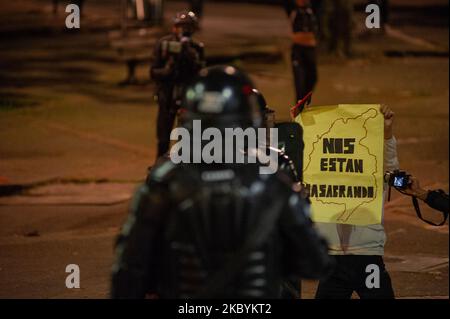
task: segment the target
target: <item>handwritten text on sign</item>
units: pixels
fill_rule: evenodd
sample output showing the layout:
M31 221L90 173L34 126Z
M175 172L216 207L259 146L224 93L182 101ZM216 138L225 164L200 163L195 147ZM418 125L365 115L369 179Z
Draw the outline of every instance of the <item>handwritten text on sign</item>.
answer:
M313 210L313 219L317 222L326 222L359 225L377 224L381 222L382 212L383 172L383 119L379 105L339 105L335 106L312 107L305 109L296 120L303 126L305 143L303 172L305 185L309 191Z

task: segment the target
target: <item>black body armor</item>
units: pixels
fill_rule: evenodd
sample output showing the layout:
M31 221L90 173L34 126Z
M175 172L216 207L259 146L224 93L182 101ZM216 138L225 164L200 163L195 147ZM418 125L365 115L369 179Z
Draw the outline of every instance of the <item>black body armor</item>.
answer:
M326 245L314 230L308 215L307 206L297 193L291 191L291 178L281 172L273 175L259 175L257 165L203 167L199 165L175 165L169 160L154 168L147 184L142 186L137 193L131 213L117 243L118 258L113 273L112 298L143 298L148 292L167 298L278 298L282 281L303 278L317 279L326 272L330 265ZM230 269L225 275L220 273L224 267Z

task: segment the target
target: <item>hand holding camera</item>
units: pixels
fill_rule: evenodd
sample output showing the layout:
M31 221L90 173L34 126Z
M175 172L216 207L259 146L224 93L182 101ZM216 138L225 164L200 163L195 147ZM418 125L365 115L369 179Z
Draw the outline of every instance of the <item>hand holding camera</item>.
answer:
M386 172L384 178L385 182L389 185L389 193L388 197L390 200L391 186L401 193L412 197L412 202L418 218L430 225L436 226L440 226L444 225L447 219L449 211L449 199L448 194L441 190L428 191L421 188L418 179L404 171L396 170L392 172ZM444 213L444 218L442 222L438 224L423 218L419 207L418 198L431 207Z
M408 188L403 191L408 195L416 197L424 201L426 200L428 193L428 191L421 188L419 181L416 177L412 176L410 178L410 183Z

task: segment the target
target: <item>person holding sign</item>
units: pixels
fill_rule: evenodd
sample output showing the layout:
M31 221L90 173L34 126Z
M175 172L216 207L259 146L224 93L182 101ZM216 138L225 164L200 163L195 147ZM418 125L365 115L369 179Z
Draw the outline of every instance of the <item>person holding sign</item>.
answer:
M357 214L347 214L344 219L338 219L333 222L316 222L319 232L329 241L330 251L336 262L335 270L329 277L320 281L316 294L316 299L350 299L354 291L363 299L394 299L394 293L389 275L385 268L383 259L386 237L382 221L381 223L365 224L363 219L356 219L358 214L364 215L368 208ZM398 169L399 165L397 157L396 142L393 132L394 113L388 106L381 106L378 110L382 113L384 120L384 167L378 170L381 176L384 171ZM335 160L333 165L330 159L321 165L328 170L345 171L339 174L358 174L361 165L365 165L369 169L374 169L374 163L366 161L362 164L358 162L352 162ZM336 158L346 158L353 148L369 136L365 135L358 143L352 140L334 142L333 146L327 145L326 151L340 154L331 154ZM377 196L378 191L383 192L383 188L373 191L372 197L380 199L380 211L376 213L382 218L383 210L382 204L386 195ZM367 278L371 275L378 276L372 284ZM359 195L365 199L369 198L369 187L367 187L365 196ZM339 188L333 196L339 198L340 193ZM372 114L366 112L367 119L371 118ZM347 187L343 196L348 196ZM352 219L358 222L352 224ZM315 198L311 197L313 203ZM374 140L378 138L374 136Z

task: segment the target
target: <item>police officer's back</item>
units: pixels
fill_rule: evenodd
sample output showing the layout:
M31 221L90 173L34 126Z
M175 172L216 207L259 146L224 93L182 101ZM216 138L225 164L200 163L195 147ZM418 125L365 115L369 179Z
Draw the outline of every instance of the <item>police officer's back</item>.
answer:
M281 172L270 175L260 175L260 164L175 164L169 160L154 168L148 181L137 192L131 213L118 240L117 257L113 272L112 285L112 298L142 298L147 293L155 293L164 298L224 298L270 298L279 297L281 281L290 278L317 278L324 274L329 265L326 245L313 229L303 200L291 188L292 180ZM246 76L233 67L216 67L203 70L198 80L188 88L183 124L184 128L191 129L193 120L201 120L206 127L215 127L222 131L231 127L255 127L261 124L261 115L249 88L254 86Z

